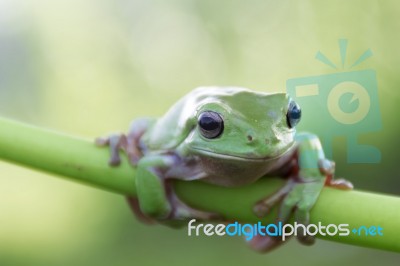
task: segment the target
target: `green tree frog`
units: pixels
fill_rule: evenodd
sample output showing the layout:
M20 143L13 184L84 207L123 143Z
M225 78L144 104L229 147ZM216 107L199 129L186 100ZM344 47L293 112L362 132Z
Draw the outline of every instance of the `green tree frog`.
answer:
M301 108L285 93L274 93L256 92L248 89L236 87L200 87L186 95L169 109L163 117L156 119L140 119L133 121L127 134L112 135L106 138L97 138L96 143L101 146L109 145L111 156L109 164L116 167L120 162L120 148L126 153L130 162L137 168L136 177L137 198L128 199L137 217L145 221L158 221L164 223L175 221L184 221L192 218L203 219L213 219L219 215L188 207L175 193L170 179L199 180L226 187L240 186L254 182L264 176L281 176L287 180L285 185L272 195L268 195L254 204L254 212L261 217L267 214L272 207L278 204L279 210L277 219L285 223L294 212L297 223L308 224L310 211L317 199L324 185L334 186L343 189L352 189L352 183L342 179L333 180L334 162L326 159L318 137L310 133L295 134L295 126L299 123L301 116ZM259 251L267 251L283 243L276 238L264 236L256 236L249 243L251 247ZM313 237L299 234L298 239L302 244L313 244Z

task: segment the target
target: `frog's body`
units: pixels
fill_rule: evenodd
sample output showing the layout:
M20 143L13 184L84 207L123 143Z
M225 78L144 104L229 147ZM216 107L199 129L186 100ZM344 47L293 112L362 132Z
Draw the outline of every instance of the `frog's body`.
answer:
M239 186L253 182L264 176L279 175L288 179L287 185L275 194L259 201L255 206L256 213L261 216L266 214L271 207L281 201L279 219L285 222L294 209L301 223L308 223L308 212L314 204L327 179L329 184L347 188L352 185L342 180L332 181L334 164L325 158L318 137L309 133L295 135L294 127L300 120L300 108L284 93L271 93L255 92L247 89L234 87L201 87L191 92L180 100L160 119L141 119L134 121L128 134L97 140L100 145L110 144L112 154L110 164L115 165L119 164L119 148L125 149L132 164L137 165L136 184L139 199L130 200L134 210L141 217L156 219L161 221L182 220L196 218L210 219L216 215L190 208L178 199L167 179L200 180L227 187ZM257 237L250 243L254 248L265 251L275 246L280 242L266 237ZM313 240L304 235L302 242L308 243Z
M149 126L141 138L140 143L145 156L153 154L174 154L181 159L180 165L168 170L165 178L176 178L175 168L179 170L190 168L190 173L186 172L182 178L186 180L201 179L224 186L236 186L255 181L260 177L278 168L282 161L280 157L289 153L294 144L293 138L295 129L289 129L286 125L286 109L288 105L288 98L286 94L280 93L269 94L265 93L258 93L241 88L220 88L208 87L206 88L199 88L180 100L162 117L149 123ZM197 126L197 115L203 111L216 110L224 119L224 134L215 139L206 139L193 129ZM262 112L255 110L254 99L264 106ZM266 128L262 132L260 128Z

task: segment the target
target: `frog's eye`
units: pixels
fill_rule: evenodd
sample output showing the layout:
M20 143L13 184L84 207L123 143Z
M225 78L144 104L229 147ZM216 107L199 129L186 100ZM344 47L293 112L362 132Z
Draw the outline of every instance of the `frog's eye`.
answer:
M218 113L211 111L204 111L199 115L198 120L198 124L200 129L200 133L206 138L211 139L216 138L222 134L224 127L223 119Z
M300 122L301 116L301 110L299 105L294 101L290 101L286 117L287 119L287 124L289 128L293 128L294 127Z

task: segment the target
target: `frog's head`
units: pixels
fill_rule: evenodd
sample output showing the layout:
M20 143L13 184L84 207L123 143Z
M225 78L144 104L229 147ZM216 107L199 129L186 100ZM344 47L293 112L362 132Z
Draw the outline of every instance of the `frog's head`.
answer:
M200 88L195 91L197 95L195 103L196 107L192 116L192 129L185 140L185 146L194 153L211 156L242 159L246 160L275 158L280 156L290 149L294 143L295 126L300 120L301 112L299 106L284 93L270 93L256 92L241 88L218 88L210 87L208 88Z

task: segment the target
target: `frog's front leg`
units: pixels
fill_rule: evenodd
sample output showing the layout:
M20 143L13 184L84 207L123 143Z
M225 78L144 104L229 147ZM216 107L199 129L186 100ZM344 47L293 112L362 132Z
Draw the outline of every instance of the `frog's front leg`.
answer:
M133 121L130 126L128 134L113 134L106 137L97 138L95 142L97 146L109 146L110 155L109 164L111 166L117 166L121 163L120 152L122 150L127 154L130 163L135 167L139 161L142 156L143 158L143 152L140 148L140 139L154 121L154 119L146 118L141 118ZM152 223L155 221L144 214L140 209L139 203L137 197L127 197L128 203L136 217L141 221L145 223Z
M317 199L324 185L332 186L343 189L352 189L351 183L343 179L337 180L333 180L334 168L334 163L326 159L320 142L317 136L307 133L303 133L296 135L297 147L289 166L292 171L286 184L277 192L271 196L260 201L255 205L254 210L257 215L261 217L266 215L272 207L280 202L277 221L287 222L294 211L295 222L306 225L309 225L309 214ZM270 250L273 246L280 245L279 241L265 241L255 238L250 245L254 248L260 251L265 251ZM314 237L308 236L303 232L297 232L297 237L301 243L309 245L314 243Z
M123 134L113 134L107 137L102 137L95 140L96 145L101 146L109 146L110 154L109 165L113 166L117 166L121 163L120 154L120 150L123 150L128 156L130 163L135 166L143 155L139 145L140 138L154 121L153 119L146 118L142 118L133 121L130 126L129 131L127 135Z
M172 183L172 179L180 179L179 176L169 177L168 174L170 169L175 169L182 168L182 161L177 155L171 154L157 154L144 157L138 162L136 176L136 186L139 205L141 210L145 215L165 224L172 226L181 226L190 218L196 218L202 220L206 220L219 218L218 214L201 211L190 207L180 200L176 194ZM188 177L194 173L186 173ZM188 168L187 171L193 171Z
M128 134L114 134L104 138L97 138L95 143L99 146L109 146L110 154L109 165L114 166L119 165L121 161L120 156L120 150L123 150L127 155L131 164L137 167L136 179L137 197L129 197L128 202L132 210L138 219L147 223L151 223L157 220L170 225L175 225L173 220L183 220L186 218L208 219L220 217L218 215L194 209L188 206L183 202L177 196L171 183L171 168L174 179L186 179L179 177L194 176L201 177L201 171L195 167L185 167L180 158L172 153L149 155L144 156L142 148L140 146L140 138L155 120L143 118L133 121L130 127ZM168 171L169 178L165 177Z
M334 179L335 166L335 162L331 161L327 159L322 159L320 160L319 161L319 166L321 173L323 173L326 177L325 185L328 186L336 188L345 190L349 190L353 189L353 186L351 182L342 178L336 179Z

